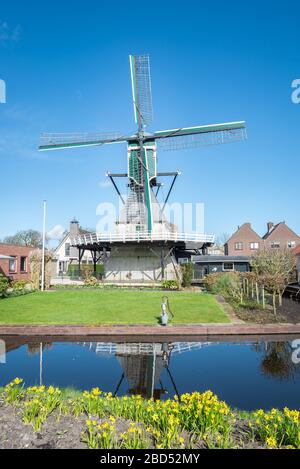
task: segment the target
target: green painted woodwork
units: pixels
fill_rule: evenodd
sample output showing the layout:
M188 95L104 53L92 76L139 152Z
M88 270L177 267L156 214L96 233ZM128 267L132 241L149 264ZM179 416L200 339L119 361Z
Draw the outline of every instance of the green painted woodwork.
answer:
M154 135L157 138L170 137L174 136L190 135L202 133L207 133L221 131L227 131L231 130L242 129L246 127L245 122L241 121L243 122L239 122L220 124L212 125L198 126L185 128L173 129L155 132Z
M128 168L128 175L131 180L137 184L141 186L143 185L143 181L141 178L142 172L141 168L141 164L138 158L139 149L139 145L138 141L134 142L128 142L129 157ZM154 150L151 148L147 148L147 159L149 175L149 181L157 177L156 159L154 155ZM150 140L152 141L147 141L147 146L155 146L155 140Z
M142 160L144 165L143 169L144 183L144 188L145 202L147 210L147 222L148 232L152 232L152 211L151 196L150 181L149 172L148 155L148 151L145 149L143 149L142 154Z

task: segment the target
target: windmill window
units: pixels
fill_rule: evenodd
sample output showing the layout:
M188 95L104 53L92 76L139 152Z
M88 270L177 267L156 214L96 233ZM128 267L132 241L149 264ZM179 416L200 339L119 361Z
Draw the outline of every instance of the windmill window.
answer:
M65 256L70 256L70 243L66 243L65 246Z
M259 248L259 243L257 242L251 242L250 245L250 249L253 250L258 250Z
M235 250L243 250L243 243L241 242L236 242L235 245Z
M288 241L287 246L288 244L288 248L294 248L296 246L296 242L294 241Z

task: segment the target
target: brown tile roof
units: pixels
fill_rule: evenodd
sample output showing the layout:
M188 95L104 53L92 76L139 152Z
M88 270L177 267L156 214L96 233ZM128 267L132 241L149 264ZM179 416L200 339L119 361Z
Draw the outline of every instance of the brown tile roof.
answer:
M269 236L281 225L285 225L285 226L287 229L288 230L296 236L299 237L285 222L285 220L274 225L269 232L268 232L262 237L264 240L268 239Z

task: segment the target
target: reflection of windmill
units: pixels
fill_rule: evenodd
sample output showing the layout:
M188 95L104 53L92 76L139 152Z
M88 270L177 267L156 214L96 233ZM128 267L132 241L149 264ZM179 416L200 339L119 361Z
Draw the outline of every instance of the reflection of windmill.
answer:
M159 259L160 277L165 278L165 264L172 265L173 278L177 276L174 261L170 256L175 247L185 248L187 243L193 243L195 249L204 249L214 241L214 235L178 233L176 227L168 222L164 215L164 211L179 172L158 173L157 168L157 143L164 149L180 149L212 144L221 144L245 138L245 121L180 128L149 133L145 132L145 127L152 123L152 100L149 55L130 56L130 63L135 121L137 125L137 132L131 135L87 133L79 134L43 134L39 150L49 150L95 146L118 143L128 143L128 173L115 174L107 173L124 205L115 233L97 233L76 238L72 243L79 248L79 260L87 249L93 253L94 265L103 252L114 243L112 254L107 262L107 275L114 276L121 271L120 280L130 279L133 272L139 272L136 277L142 277L141 272L146 272L145 277L150 280L158 280L157 273L152 274L157 268L149 257ZM162 206L156 198L162 184L158 177L173 176L170 189ZM125 202L115 181L116 178L128 178L128 196ZM124 243L131 245L138 243L144 245L140 253L129 251L124 252ZM158 249L167 244L167 252ZM123 249L123 256L118 249L118 243Z
M147 347L140 347L141 344L117 344L116 356L124 372L123 373L120 381L115 391L115 396L125 376L129 385L129 393L132 394L141 395L148 398L152 397L159 398L165 391L160 380L161 373L164 367L168 367L168 362L171 350L167 344L146 344ZM160 383L160 388L155 387L155 383Z
M139 394L148 398L153 397L157 399L166 392L160 378L163 369L165 368L169 376L176 395L178 395L176 384L169 367L169 363L171 355L199 349L211 344L209 343L179 343L111 343L99 342L97 343L82 343L82 345L87 346L90 350L94 350L97 354L109 356L113 355L117 358L123 370L121 377L114 394L117 394L124 379L128 381L130 394ZM156 387L159 383L160 387Z

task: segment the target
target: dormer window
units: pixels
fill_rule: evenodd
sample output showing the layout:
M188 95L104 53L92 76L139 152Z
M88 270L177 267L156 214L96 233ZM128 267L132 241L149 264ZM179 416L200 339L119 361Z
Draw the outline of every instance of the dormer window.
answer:
M66 243L65 246L65 256L68 257L70 256L70 243Z

